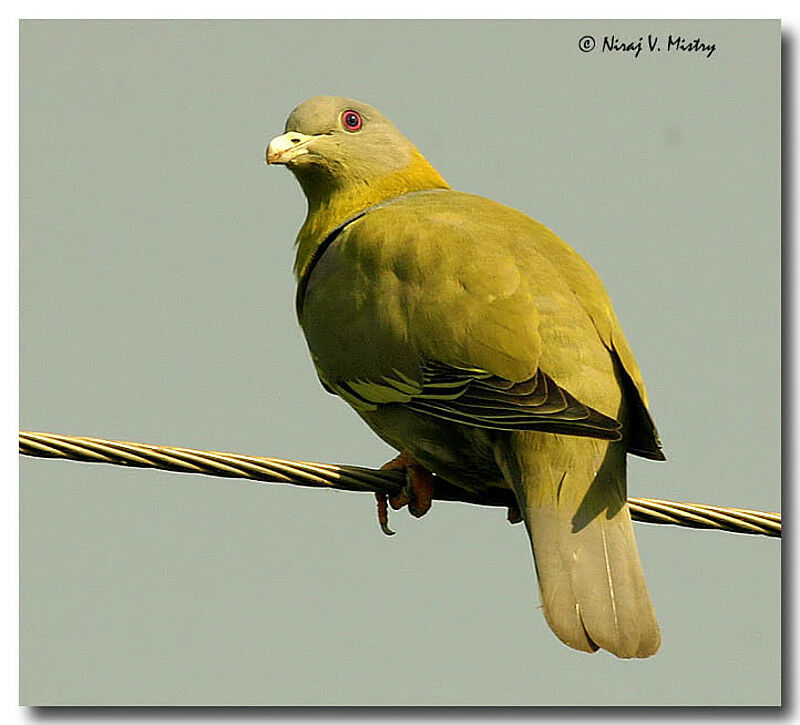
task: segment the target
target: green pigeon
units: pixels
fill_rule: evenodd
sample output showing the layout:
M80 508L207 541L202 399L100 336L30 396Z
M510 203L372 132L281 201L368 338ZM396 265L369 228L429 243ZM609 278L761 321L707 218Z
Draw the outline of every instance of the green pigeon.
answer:
M437 477L473 494L501 488L513 492L518 511L529 533L545 619L561 642L589 653L601 648L623 658L651 656L660 646L659 628L643 574L626 499L626 454L664 460L640 372L603 285L589 264L550 230L519 211L482 197L455 191L387 117L365 103L342 97L318 96L301 103L289 116L283 133L268 144L267 163L286 165L296 176L308 201L308 214L297 238L295 269L297 279L296 310L319 378L324 388L346 400L379 436L402 454L388 465L407 469L407 489L391 501L394 507L407 503L414 516L426 512Z

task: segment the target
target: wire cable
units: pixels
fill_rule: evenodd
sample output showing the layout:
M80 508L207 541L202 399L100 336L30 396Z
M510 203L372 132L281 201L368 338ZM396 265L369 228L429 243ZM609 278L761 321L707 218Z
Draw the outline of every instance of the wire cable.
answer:
M26 456L157 469L171 471L351 491L394 495L402 489L405 477L401 471L384 471L349 465L338 465L211 451L27 431L19 431L19 453ZM781 537L781 513L643 498L628 498L632 518L636 521L768 536ZM507 507L517 504L509 489L494 488L478 494L462 490L437 477L434 498L482 505Z

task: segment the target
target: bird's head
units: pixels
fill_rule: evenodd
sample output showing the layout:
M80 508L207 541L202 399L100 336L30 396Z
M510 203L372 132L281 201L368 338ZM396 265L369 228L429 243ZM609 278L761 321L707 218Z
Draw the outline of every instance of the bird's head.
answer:
M365 189L397 186L401 193L418 189L447 187L446 183L406 137L381 113L367 104L343 97L317 96L305 101L291 112L285 126L285 133L271 140L266 153L267 164L285 164L296 176L309 200L341 191L361 193Z

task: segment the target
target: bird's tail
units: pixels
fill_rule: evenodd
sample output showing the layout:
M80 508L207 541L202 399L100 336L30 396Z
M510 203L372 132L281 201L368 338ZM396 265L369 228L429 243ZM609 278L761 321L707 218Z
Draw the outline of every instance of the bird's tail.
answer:
M511 446L501 461L517 498L531 540L545 617L552 630L566 645L592 653L600 647L622 658L651 656L660 646L659 628L644 578L626 499L626 449L624 443L541 433L513 433Z

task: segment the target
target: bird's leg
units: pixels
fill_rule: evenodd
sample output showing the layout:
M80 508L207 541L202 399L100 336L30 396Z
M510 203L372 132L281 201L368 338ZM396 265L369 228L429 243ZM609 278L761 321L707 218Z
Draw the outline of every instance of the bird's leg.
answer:
M432 473L418 463L408 453L403 453L382 466L380 470L404 470L406 474L406 484L400 492L388 497L388 502L396 511L407 504L411 514L416 517L421 517L430 509L434 491L435 479ZM376 494L379 522L384 533L390 535L394 533L388 526L388 519L387 496L383 494Z

